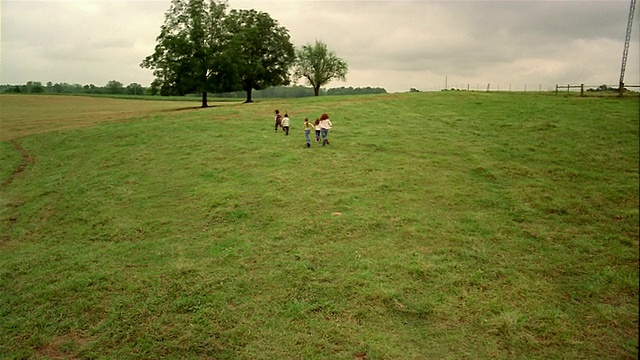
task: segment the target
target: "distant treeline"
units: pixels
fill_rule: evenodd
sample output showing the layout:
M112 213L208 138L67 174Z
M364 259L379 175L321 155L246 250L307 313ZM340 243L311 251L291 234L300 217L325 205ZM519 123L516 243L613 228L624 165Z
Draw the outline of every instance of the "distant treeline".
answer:
M589 92L619 92L619 87L611 87L607 85L604 84L599 86L596 89L592 88L587 89L586 91ZM626 88L623 90L627 90Z
M36 81L30 81L23 85L0 85L0 92L5 93L20 93L43 94L120 94L143 95L148 94L148 89L137 83L131 83L125 87L122 83L114 80L108 82L105 86L100 87L93 84L86 85L63 83L55 83L49 82L44 85L40 82Z
M126 86L118 81L112 80L104 86L72 84L64 83L55 83L49 82L44 85L40 82L34 81L30 81L23 85L0 85L0 93L8 93L47 94L99 94L122 95L159 95L152 89L141 85L137 83L132 83ZM308 97L314 96L313 88L300 85L286 86L272 87L262 90L258 90L254 92L254 98L285 98ZM383 88L375 88L367 87L363 88L343 87L338 88L320 89L319 95L349 95L372 94L382 94L388 92ZM214 97L231 98L244 98L247 92L241 91L228 93L218 94L213 94Z
M285 86L272 87L262 90L255 91L253 97L256 98L285 98L308 97L314 96L313 88L300 85ZM383 88L375 88L367 87L363 88L343 87L338 88L322 89L319 90L319 96L328 95L351 95L374 94L383 94L388 92ZM234 92L218 94L213 94L214 97L231 98L243 98L246 96L246 92L242 91Z

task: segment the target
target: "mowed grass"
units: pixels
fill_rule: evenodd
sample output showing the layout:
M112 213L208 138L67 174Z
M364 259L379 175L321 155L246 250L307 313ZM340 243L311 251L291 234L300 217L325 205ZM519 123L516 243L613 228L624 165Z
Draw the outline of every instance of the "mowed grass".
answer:
M26 96L19 95L1 95L0 102L2 109L2 116L0 120L0 140L8 140L37 133L42 133L54 131L61 131L72 128L85 127L103 123L124 121L131 118L146 116L151 113L165 111L170 112L197 108L199 103L192 101L171 102L167 101L146 101L100 97L63 96L59 95Z
M0 352L5 358L398 359L632 359L638 356L638 227L639 99L585 98L539 94L444 92L259 101L252 104L222 104L204 110L169 102L57 97L48 110L48 97L0 97L2 104L0 255ZM303 117L314 119L326 110L334 123L329 147L304 148ZM291 113L292 134L274 133L272 115L275 108ZM137 111L90 113L104 102ZM31 124L29 119L42 119L40 112L49 113L55 121ZM43 107L35 113L23 105L34 101ZM66 113L85 114L66 120Z

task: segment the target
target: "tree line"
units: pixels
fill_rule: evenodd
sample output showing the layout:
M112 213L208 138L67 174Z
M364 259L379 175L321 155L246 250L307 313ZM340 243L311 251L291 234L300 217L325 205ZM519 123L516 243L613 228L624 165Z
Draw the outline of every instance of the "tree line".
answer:
M108 82L105 86L97 86L93 84L86 85L63 83L57 83L47 82L44 86L41 82L35 81L30 81L25 84L18 85L6 84L0 84L0 93L46 94L93 94L116 95L142 95L149 96L160 95L156 92L154 93L150 87L144 87L137 83L132 83L126 86L119 81L113 80ZM291 85L289 86L277 86L271 87L261 90L256 90L254 94L254 98L289 98L310 97L315 95L315 91L313 87L298 85ZM329 95L354 95L387 93L386 89L378 87L341 87L325 89L321 87L318 91L318 95L322 96ZM235 91L237 92L217 93L212 95L217 98L235 98L242 99L247 95L244 91ZM199 94L184 94L190 96L199 96Z
M256 98L290 98L309 97L319 95L353 95L376 94L382 94L387 93L386 89L378 87L359 87L355 88L351 87L344 87L324 89L324 88L315 89L312 87L297 85L291 86L276 86L261 90L256 90L254 96ZM236 91L238 92L233 92L213 94L213 96L220 98L243 98L246 94L242 91Z
M139 95L144 95L148 93L148 89L137 83L132 83L126 86L119 81L113 80L108 82L105 86L97 86L93 84L87 85L63 83L56 83L48 82L44 85L38 81L29 81L25 84L21 85L16 85L6 84L0 85L0 92L5 93L19 93L42 94L116 94Z

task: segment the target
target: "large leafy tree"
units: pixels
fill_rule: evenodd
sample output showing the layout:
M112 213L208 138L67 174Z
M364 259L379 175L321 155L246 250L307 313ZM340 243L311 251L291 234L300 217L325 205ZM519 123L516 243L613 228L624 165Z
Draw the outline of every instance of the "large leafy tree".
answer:
M252 90L260 90L272 86L286 85L290 83L289 71L295 60L295 50L290 41L288 30L280 25L266 13L253 10L231 10L227 21L228 27L232 35L230 46L230 52L234 66L240 80L240 88L247 93L246 102L252 102Z
M347 63L343 60L336 56L334 52L328 50L327 45L320 41L316 41L315 44L306 44L300 49L296 51L296 61L294 71L294 78L304 77L309 85L313 87L315 96L318 96L320 87L335 79L345 81L348 68Z
M165 21L157 38L157 43L154 53L146 57L141 63L141 67L153 69L155 78L151 85L153 93L158 91L163 95L182 95L195 92L202 93L202 107L207 107L207 93L233 90L238 82L232 61L226 52L230 39L230 35L225 25L226 3L212 0L172 0L170 8L165 15Z

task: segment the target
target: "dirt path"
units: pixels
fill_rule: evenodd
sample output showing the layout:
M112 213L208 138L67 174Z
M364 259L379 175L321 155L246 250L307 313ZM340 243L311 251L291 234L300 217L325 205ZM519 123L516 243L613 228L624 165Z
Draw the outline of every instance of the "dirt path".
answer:
M27 165L31 163L31 164L35 163L35 159L29 155L23 147L18 143L14 140L9 141L17 151L21 154L22 158L20 165L15 169L12 173L0 186L5 186L11 183L17 175L24 171Z

